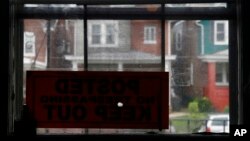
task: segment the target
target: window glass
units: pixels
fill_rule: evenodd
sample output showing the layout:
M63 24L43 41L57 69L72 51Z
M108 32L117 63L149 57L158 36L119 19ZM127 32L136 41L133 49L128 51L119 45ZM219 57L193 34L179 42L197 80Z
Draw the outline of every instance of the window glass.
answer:
M217 64L216 65L216 82L223 82L223 64L219 63Z
M155 44L156 42L156 37L157 39L156 34L157 36L156 32L157 30L155 26L145 26L144 29L144 43L147 44Z
M24 56L35 56L35 36L33 32L24 32Z
M221 113L227 110L229 98L229 90L228 86L221 88L216 86L219 83L228 83L228 58L224 59L225 63L221 63L221 55L228 56L228 46L217 50L216 51L209 37L215 35L211 32L207 33L216 21L198 20L200 21L193 20L191 21L165 21L166 42L165 47L165 71L169 71L171 75L169 100L170 116L170 129L159 132L158 130L135 129L55 129L39 128L37 132L40 134L92 134L124 133L128 134L133 133L145 133L149 132L170 133L183 133L198 132L205 122L210 113ZM154 20L88 20L88 26L89 29L88 40L103 43L102 46L96 46L93 48L89 43L88 52L88 56L89 70L94 71L161 71L160 59L161 53L161 38L160 21ZM54 70L81 70L83 66L83 22L80 20L61 20L57 19L52 21L42 20L25 20L24 25L24 33L32 33L35 37L35 46L36 54L32 57L24 55L24 71L33 69ZM148 44L144 44L145 34L151 35L156 34L156 44L150 44L150 49ZM182 48L176 47L182 38ZM117 46L112 46L112 42L117 43ZM221 98L214 98L218 93ZM156 26L146 26L150 24ZM107 41L110 41L110 46Z
M228 67L228 63L217 63L216 66L216 80L217 84L228 84L228 73L229 75Z
M110 70L117 71L161 71L160 61L161 52L160 35L160 21L152 20L89 20L88 25L96 24L100 25L102 33L102 42L99 46L95 46L89 45L88 54L89 70L95 71L99 70L106 71ZM154 45L149 44L145 44L145 38L147 38L149 42L155 41ZM152 24L156 26L147 26L148 24ZM87 40L92 40L90 35ZM156 34L158 34L158 38L156 38ZM156 44L156 39L158 41Z
M228 119L226 118L214 118L212 121L212 125L217 126L222 126L227 124Z
M175 21L167 21L171 24L167 27L171 29L169 34L171 39L171 55L176 55L175 59L171 61L171 82L170 87L172 91L170 94L172 113L170 113L170 118L171 126L175 127L176 133L188 133L205 131L204 128L209 120L210 115L216 114L220 115L226 113L228 116L229 100L228 73L228 45L221 46L219 45L215 45L211 39L216 34L213 34L213 25L218 21L214 20L179 20ZM221 130L217 130L216 132L221 132ZM223 29L228 30L223 27Z
M107 30L106 37L106 43L109 44L114 44L115 42L115 34L116 36L115 26L111 24L107 24L106 27L106 32Z
M215 31L214 35L215 33L214 37L214 41L216 45L227 45L228 43L228 22L226 21L216 21L214 24L214 33Z
M75 62L83 61L83 55L79 52L83 52L83 31L82 26L83 26L83 22L79 20L70 20L54 19L56 20L24 19L24 33L33 33L35 37L35 48L36 52L35 52L34 56L25 56L25 52L23 57L24 73L24 104L25 102L26 92L25 88L26 80L26 71L29 70L70 70L68 71L75 70L82 70L83 66L79 65ZM85 133L85 129L69 129L47 128L37 128L37 134L80 134ZM81 45L81 47L77 48L76 45ZM82 30L76 30L80 27ZM24 41L27 39L24 35Z
M77 59L83 60L82 56L79 56L79 52L83 52L83 48L76 48L76 44L81 44L82 42L83 32L75 29L79 27L77 20L62 20L58 19L54 20L27 19L24 20L24 35L23 39L24 43L23 67L24 73L24 98L25 96L26 71L29 70L71 70L76 68L80 70L83 66L77 66L77 64L71 62L72 59ZM28 44L32 46L32 55L27 51L31 51L31 49L26 49L28 45L27 46L27 42L32 42ZM72 53L76 57L72 58ZM28 35L29 38L27 38L27 33Z
M224 32L225 33L224 29L225 31L224 25L225 27L225 25L221 23L218 23L217 26L217 41L223 41L225 38L224 34L225 36Z
M101 42L101 25L99 25L93 24L92 27L92 39L91 43L94 44L100 44Z
M119 47L118 43L119 41L118 34L119 36L118 22L113 20L107 21L109 20L101 20L103 21L97 20L91 20L88 22L88 26L90 33L89 31L90 36L88 36L89 42L89 47Z
M141 72L150 71L154 71L159 72L163 70L170 73L170 78L169 93L169 98L170 122L169 129L165 129L161 131L153 129L100 129L74 128L70 129L66 128L38 128L37 133L42 134L136 134L155 133L168 134L172 133L179 134L198 132L203 128L210 114L219 114L224 113L228 114L229 102L229 92L228 79L229 75L228 66L228 21L206 20L165 20L164 25L166 30L162 30L162 20L137 19L129 20L119 19L87 19L87 46L84 46L84 30L83 20L61 19L42 20L40 19L24 19L23 43L24 52L23 56L24 84L25 84L25 74L27 70L61 70L78 71L83 69L85 60L88 64L88 71L137 71ZM154 7L147 5L136 5L128 6L110 5L111 9L132 7L140 9L147 8L148 13L158 11L159 5ZM51 5L52 9L57 9L66 5ZM84 58L84 48L87 48L87 62ZM31 7L35 8L43 5L24 5L27 7ZM208 7L224 7L219 4ZM93 8L96 7L101 8L108 6L88 6ZM67 8L74 8L79 6L71 5ZM176 7L173 5L165 5L169 7ZM187 6L188 7L196 7L197 5ZM164 54L162 50L162 45L165 50ZM24 87L24 100L25 98L25 86ZM166 34L162 38L162 32ZM162 60L162 53L165 60ZM164 62L164 69L162 63L162 62ZM164 45L161 44L164 40Z

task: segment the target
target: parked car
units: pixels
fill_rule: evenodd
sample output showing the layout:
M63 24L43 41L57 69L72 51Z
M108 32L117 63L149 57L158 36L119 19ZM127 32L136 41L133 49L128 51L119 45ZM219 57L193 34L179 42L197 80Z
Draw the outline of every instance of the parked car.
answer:
M161 132L166 133L175 133L176 131L175 127L171 125L170 124L169 129L165 129Z
M222 133L229 133L229 114L211 114L213 115L209 115L208 120L207 118L206 124L201 127L198 132L205 132Z

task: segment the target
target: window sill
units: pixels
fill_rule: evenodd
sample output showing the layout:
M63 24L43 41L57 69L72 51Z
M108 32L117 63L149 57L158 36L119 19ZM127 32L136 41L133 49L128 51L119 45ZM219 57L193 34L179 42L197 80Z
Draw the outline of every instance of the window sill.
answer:
M228 42L215 42L214 45L229 45Z
M93 134L91 135L36 135L34 136L30 135L26 137L31 138L35 138L37 141L37 139L40 141L50 141L61 140L65 141L78 140L82 140L89 141L87 140L96 141L107 140L112 141L110 140L119 141L137 140L150 141L154 141L173 140L178 141L178 140L182 141L188 139L194 139L206 141L206 140L210 141L211 140L229 140L230 138L229 134L205 134L207 135L201 134L180 134L182 135L174 134L161 135L159 134L152 134L136 135L132 134L128 135L112 134L100 135ZM16 136L11 136L14 137Z
M228 87L230 85L227 83L216 83L216 86L221 87Z
M157 42L144 42L144 44L157 44Z

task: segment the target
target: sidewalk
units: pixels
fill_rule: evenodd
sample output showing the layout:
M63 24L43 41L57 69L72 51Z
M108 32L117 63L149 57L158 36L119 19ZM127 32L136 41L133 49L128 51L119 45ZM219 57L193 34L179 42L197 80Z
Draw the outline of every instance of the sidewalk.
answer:
M169 114L169 118L174 118L187 115L189 114L185 112L174 112Z

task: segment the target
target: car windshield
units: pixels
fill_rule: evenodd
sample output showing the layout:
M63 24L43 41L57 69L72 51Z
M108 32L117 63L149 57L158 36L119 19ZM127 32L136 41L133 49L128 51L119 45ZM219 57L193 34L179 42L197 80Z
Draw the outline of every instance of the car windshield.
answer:
M214 118L212 122L212 125L217 126L222 126L227 124L228 123L228 119L226 118Z

